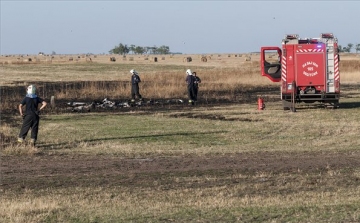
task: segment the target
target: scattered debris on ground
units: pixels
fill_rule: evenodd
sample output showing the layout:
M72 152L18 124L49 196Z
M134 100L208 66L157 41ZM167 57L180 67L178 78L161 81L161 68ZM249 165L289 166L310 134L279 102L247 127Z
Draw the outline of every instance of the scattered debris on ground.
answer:
M89 112L96 109L115 109L133 107L148 106L155 105L176 104L180 104L184 103L184 100L180 99L153 100L152 99L146 100L138 100L134 101L130 100L121 102L118 102L112 101L107 98L106 98L101 101L85 102L77 102L73 101L69 102L66 103L67 107L67 110L69 110L73 112Z

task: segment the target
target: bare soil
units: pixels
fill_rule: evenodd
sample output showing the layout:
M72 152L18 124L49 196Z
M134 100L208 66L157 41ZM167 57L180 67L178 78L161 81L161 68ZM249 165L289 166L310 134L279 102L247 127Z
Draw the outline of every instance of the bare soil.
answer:
M67 155L57 156L41 153L30 156L10 156L2 157L1 164L1 190L15 190L57 188L96 186L103 187L122 186L133 187L155 187L153 181L158 181L160 185L167 188L188 187L208 187L240 183L227 177L224 181L224 176L230 176L234 174L251 175L262 173L271 174L309 174L322 173L329 170L336 171L352 170L360 167L360 150L349 153L323 153L319 152L285 153L264 152L235 154L219 156L209 156L161 157L148 157L133 159L127 159L110 155ZM190 184L174 183L170 177L193 176L209 175L222 180L204 182L197 184Z

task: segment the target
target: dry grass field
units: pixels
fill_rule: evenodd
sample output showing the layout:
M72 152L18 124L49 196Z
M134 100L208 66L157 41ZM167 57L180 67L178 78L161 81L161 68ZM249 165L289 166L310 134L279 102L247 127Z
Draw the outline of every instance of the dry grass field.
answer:
M0 130L1 142L0 222L169 222L360 222L360 217L360 90L360 58L355 55L341 55L341 86L342 90L339 109L326 109L319 104L297 105L297 112L284 111L279 97L279 83L273 83L260 75L259 55L214 54L210 55L170 55L154 57L135 56L117 57L115 62L110 61L110 55L22 56L0 56L1 123ZM55 99L55 107L48 106L41 116L38 147L15 144L22 120L18 114L17 107L25 92L27 84L37 84L38 94L49 102L52 95ZM75 101L90 102L108 98L118 103L128 100L130 96L130 69L138 70L141 78L140 91L146 101L160 102L131 107L99 108L77 112L68 109L67 102ZM190 67L202 79L198 102L194 107L177 101L186 101L185 72ZM257 99L260 95L265 98L266 110L257 110ZM191 56L192 62L183 61Z

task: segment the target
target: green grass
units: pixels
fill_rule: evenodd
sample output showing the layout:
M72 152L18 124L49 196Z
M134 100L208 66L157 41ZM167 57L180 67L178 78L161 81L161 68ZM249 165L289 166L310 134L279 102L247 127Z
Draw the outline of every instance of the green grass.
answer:
M245 183L211 188L156 190L158 189L144 187L140 189L119 186L111 188L69 188L65 190L50 189L36 192L29 191L24 194L13 196L13 201L7 200L8 194L4 196L5 205L10 205L13 211L17 210L18 219L26 219L31 222L160 222L166 221L185 222L297 222L356 222L360 220L359 201L353 197L359 195L356 187L345 189L340 187L333 191L320 191L324 188L316 189L315 187L307 191L302 187L292 193L286 194L271 188L261 188L251 191L246 188L254 185ZM3 223L5 219L9 222L19 222L10 217L1 217ZM198 178L203 182L206 178ZM25 204L32 204L26 208ZM304 183L300 180L297 184ZM318 194L322 194L320 198Z
M304 107L300 108L295 113L280 110L280 103L269 105L268 110L260 111L256 110L256 105L242 105L223 108L214 108L214 110L198 110L182 112L160 112L152 114L132 113L122 113L104 114L90 113L55 115L47 115L42 117L41 128L39 136L39 145L47 150L54 148L61 153L61 145L67 144L75 147L71 152L77 152L77 146L85 143L90 152L102 151L99 147L111 146L108 152L119 153L123 150L125 145L135 154L142 153L142 145L147 147L146 153L156 150L160 153L166 155L178 152L185 153L191 153L196 152L202 154L216 153L220 151L224 153L232 153L252 151L318 151L324 150L328 151L351 150L355 149L360 143L358 136L358 129L360 129L360 117L357 110L347 109L316 109ZM53 129L62 130L60 134ZM221 120L213 118L222 116Z
M52 187L45 189L11 190L5 191L1 208L6 214L0 215L0 222L21 222L26 219L32 222L181 222L354 222L360 221L359 200L359 183L360 169L333 169L329 167L311 172L286 172L237 173L230 170L211 170L191 172L147 173L135 173L133 179L148 179L147 184L123 184L100 187L91 185L78 187L61 188L61 183L74 181L77 179L57 177L53 179ZM173 112L168 111L146 114L139 112L104 114L91 113L48 115L42 117L39 139L39 145L42 153L60 157L66 155L109 155L126 158L150 158L171 156L175 157L192 155L201 156L229 156L240 153L267 151L292 155L304 152L343 153L351 153L357 150L360 144L358 133L360 117L358 108L333 110L302 107L295 113L279 110L280 103L268 103L267 110L261 111L256 110L256 105L241 105ZM5 156L13 155L10 148L2 151ZM127 181L129 176L119 173L118 178ZM212 119L221 115L223 119ZM46 182L51 186L50 177ZM29 178L27 183L37 183L33 182ZM211 181L211 187L205 187ZM352 99L344 99L350 103Z

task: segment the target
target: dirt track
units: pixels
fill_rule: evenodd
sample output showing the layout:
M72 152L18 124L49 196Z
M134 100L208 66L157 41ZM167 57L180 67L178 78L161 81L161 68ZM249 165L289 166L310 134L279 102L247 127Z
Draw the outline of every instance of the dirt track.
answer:
M73 155L52 156L39 153L31 156L10 156L2 157L1 164L1 186L2 190L13 190L78 187L85 186L94 186L107 187L116 186L147 187L155 186L153 181L159 181L162 186L171 188L182 187L208 187L238 183L237 180L225 179L198 184L184 185L180 183L169 182L169 177L176 176L209 175L219 178L236 174L252 175L262 173L280 174L313 173L321 173L331 170L353 169L360 166L360 151L355 151L351 153L315 153L311 152L293 153L273 153L267 152L234 154L227 156L215 156L199 157L195 156L177 157L145 157L141 159L124 159L123 157L105 156Z

